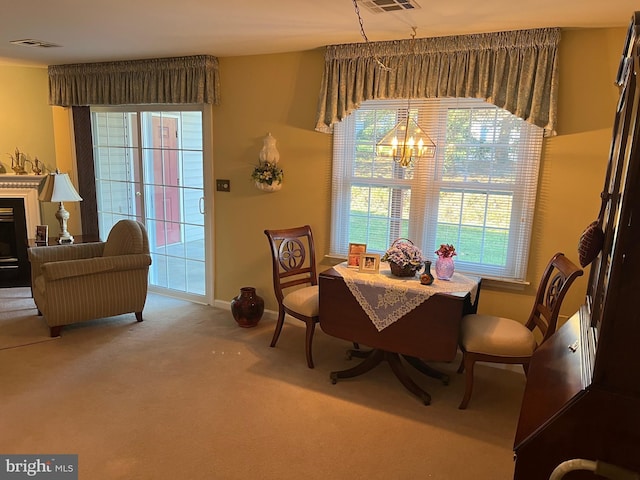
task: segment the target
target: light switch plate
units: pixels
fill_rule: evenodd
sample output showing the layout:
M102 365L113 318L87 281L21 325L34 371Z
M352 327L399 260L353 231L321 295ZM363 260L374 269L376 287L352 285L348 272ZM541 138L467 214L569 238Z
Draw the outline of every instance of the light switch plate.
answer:
M216 190L219 191L226 192L230 192L230 180L222 179L217 179L216 182Z

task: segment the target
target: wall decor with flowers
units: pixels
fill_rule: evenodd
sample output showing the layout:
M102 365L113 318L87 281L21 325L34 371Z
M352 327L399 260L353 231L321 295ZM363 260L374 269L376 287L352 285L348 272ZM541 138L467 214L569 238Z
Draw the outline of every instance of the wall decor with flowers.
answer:
M270 133L263 139L263 146L259 154L259 162L251 174L251 178L255 183L256 188L268 192L274 192L280 190L282 187L284 173L282 168L278 167L279 157L279 153L276 147L276 140Z

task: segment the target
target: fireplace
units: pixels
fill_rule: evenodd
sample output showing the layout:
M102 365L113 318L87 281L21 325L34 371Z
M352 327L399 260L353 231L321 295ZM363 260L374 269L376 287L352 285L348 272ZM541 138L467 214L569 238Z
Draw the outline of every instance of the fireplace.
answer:
M27 254L28 242L27 238L24 202L22 198L0 198L0 287L15 286L30 286L30 266Z
M15 286L30 286L30 267L27 255L29 240L35 237L36 228L41 222L40 204L38 200L38 189L45 176L27 175L0 175L0 287Z

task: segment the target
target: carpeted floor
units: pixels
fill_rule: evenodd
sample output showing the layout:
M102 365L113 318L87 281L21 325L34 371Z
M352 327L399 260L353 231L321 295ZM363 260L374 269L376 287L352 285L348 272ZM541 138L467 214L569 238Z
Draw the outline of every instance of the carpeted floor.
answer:
M56 340L50 337L49 330L42 319L36 315L34 304L29 288L0 288L0 350L8 349L47 341Z
M385 364L360 377L330 384L329 371L348 368L359 359L346 360L344 352L351 345L317 330L314 346L315 370L307 369L304 357L304 328L300 322L288 319L277 347L268 348L275 322L265 317L256 328L239 329L228 311L149 294L144 323L136 323L133 314L66 327L60 339L0 350L0 452L4 454L79 454L79 479L302 479L508 479L513 477L513 440L525 381L522 373L480 365L476 367L476 390L467 411L456 409L463 392L463 377L455 373L458 363L433 365L452 374L450 386L412 372L415 381L432 394L432 405L426 406L402 387ZM4 336L5 326L19 322L25 329L12 335L40 339L41 333L25 334L38 325L35 308L12 307L3 296L0 321L0 339Z

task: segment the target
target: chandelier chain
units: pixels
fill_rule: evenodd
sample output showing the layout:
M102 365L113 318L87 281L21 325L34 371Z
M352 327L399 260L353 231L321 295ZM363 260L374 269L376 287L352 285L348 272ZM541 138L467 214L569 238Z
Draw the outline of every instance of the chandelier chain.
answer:
M371 42L369 40L365 31L364 24L357 1L358 0L352 0L354 7L355 12L358 18L360 30L361 35L365 42L369 46L370 50L372 50L371 46ZM380 67L387 71L391 71L392 69L388 67L380 60L378 55L374 53L373 57Z

